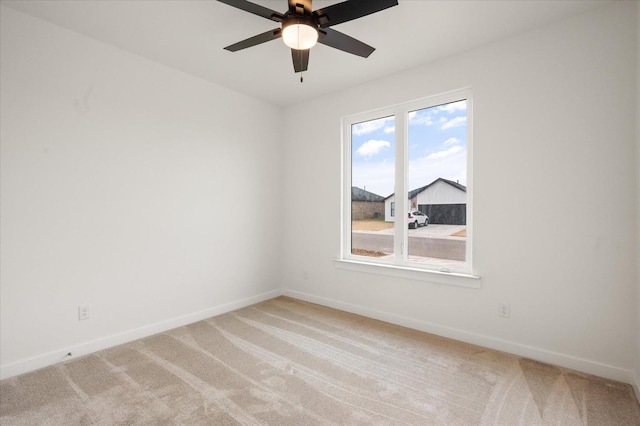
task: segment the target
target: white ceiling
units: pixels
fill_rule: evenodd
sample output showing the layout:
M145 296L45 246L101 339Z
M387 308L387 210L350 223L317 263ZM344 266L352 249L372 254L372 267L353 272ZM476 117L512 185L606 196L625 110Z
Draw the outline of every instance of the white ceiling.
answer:
M542 0L454 1L399 0L399 5L357 20L338 25L334 28L375 47L376 51L367 60L320 44L311 50L309 66L302 84L293 69L290 51L279 39L234 53L223 50L225 46L276 27L277 23L212 0L128 0L1 0L2 4L170 67L279 106L286 106L339 90L454 54L606 5L611 1ZM287 9L287 0L255 0L254 2L280 12ZM314 0L314 10L340 1Z

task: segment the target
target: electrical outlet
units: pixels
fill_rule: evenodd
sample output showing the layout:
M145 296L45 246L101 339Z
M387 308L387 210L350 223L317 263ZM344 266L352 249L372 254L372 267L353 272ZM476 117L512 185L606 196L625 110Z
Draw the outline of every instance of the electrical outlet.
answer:
M79 305L78 308L78 320L85 320L90 318L90 310L89 305Z
M510 316L510 305L505 303L499 303L499 310L498 312L499 316L507 318L511 317Z
M308 280L309 279L309 275L308 272L305 271L303 274L303 278L304 280Z

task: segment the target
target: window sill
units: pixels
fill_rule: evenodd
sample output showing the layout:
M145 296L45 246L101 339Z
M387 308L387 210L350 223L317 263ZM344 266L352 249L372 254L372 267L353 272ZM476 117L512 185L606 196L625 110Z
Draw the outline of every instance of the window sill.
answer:
M357 260L335 259L334 266L339 269L383 275L387 276L417 280L437 284L442 284L477 289L481 288L481 277L473 275L458 273L452 273L421 269L404 266L375 263L371 263Z

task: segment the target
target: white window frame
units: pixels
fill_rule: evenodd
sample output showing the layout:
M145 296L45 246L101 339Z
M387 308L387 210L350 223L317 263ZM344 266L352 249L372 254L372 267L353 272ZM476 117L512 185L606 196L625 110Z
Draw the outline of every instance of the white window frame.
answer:
M399 104L391 107L379 109L342 118L342 197L341 254L334 264L339 268L399 277L474 288L480 288L481 284L480 276L474 275L472 259L473 233L473 98L470 87ZM466 217L467 223L466 256L464 266L451 268L435 264L430 265L409 261L405 242L408 242L407 222L402 215L396 216L394 223L394 257L382 259L351 254L351 192L352 160L352 125L389 116L395 116L395 179L394 188L396 212L409 211L409 201L406 196L396 196L409 193L408 182L408 118L410 112L463 100L467 99L467 194Z

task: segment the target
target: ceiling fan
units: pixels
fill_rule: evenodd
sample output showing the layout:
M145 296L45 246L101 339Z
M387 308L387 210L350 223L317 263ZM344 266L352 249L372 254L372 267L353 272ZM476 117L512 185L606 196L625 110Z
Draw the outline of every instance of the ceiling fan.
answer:
M398 0L349 0L312 11L312 0L287 0L288 10L283 14L257 4L244 0L218 0L218 1L256 15L281 23L281 27L257 35L228 46L223 49L233 52L247 48L279 38L283 39L284 43L291 48L294 69L296 73L306 71L308 67L310 48L319 43L356 55L366 58L376 49L335 29L329 27L352 20L398 5Z

